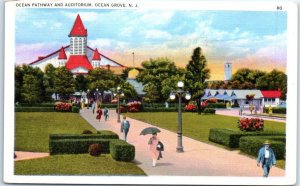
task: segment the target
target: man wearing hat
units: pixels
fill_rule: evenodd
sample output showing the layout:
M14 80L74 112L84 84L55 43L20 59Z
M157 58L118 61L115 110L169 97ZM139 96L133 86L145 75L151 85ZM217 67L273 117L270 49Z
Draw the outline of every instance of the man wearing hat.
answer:
M276 160L275 155L271 147L270 146L270 142L267 140L266 140L263 147L260 148L258 155L257 162L257 166L260 166L260 162L262 165L262 167L264 171L263 177L268 177L269 173L270 170L272 166L276 164Z

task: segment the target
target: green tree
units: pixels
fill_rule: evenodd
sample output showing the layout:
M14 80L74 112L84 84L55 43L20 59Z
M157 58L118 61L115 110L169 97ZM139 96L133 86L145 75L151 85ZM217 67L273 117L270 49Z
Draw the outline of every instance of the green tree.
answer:
M24 102L31 104L35 103L40 101L41 95L41 93L39 87L39 82L34 75L26 74L25 74L23 78L22 91L21 95Z
M233 74L231 81L231 82L235 82L235 84L230 86L232 87L230 88L239 89L251 89L255 88L255 86L257 79L265 75L266 73L262 71L258 70L252 70L248 68L242 68L237 71L237 72Z
M15 102L22 102L22 96L21 96L23 81L23 74L24 76L23 70L21 66L15 66Z
M129 100L136 99L138 97L137 93L132 85L127 82L125 82L120 85L122 86L120 86L123 92L126 99Z
M83 90L87 90L88 82L87 78L85 78L85 76L81 74L77 76L76 75L75 82L75 89L78 91Z
M201 97L203 96L205 88L207 87L207 83L204 81L210 78L210 71L207 67L207 61L200 47L198 47L194 49L194 50L190 60L186 67L187 72L186 73L185 79L186 89L190 91L193 100L196 100L198 108L200 108L201 101Z
M141 71L137 77L137 80L143 83L144 87L144 91L145 93L146 91L145 100L153 102L161 102L166 100L169 96L170 92L166 91L169 88L163 87L167 85L165 84L167 83L162 84L163 81L169 81L166 79L172 79L174 75L175 76L179 75L184 76L184 73L182 69L178 69L175 65L176 64L167 58L159 58L155 59L151 59L142 63L143 70ZM174 85L168 84L168 87L173 87L176 86L176 82Z
M56 77L54 82L55 92L58 93L61 99L68 99L71 93L72 95L75 91L75 80L72 73L64 67L58 67L57 69L56 67L55 73Z
M90 71L89 72L86 78L88 82L87 87L92 91L98 89L100 92L103 97L104 90L105 91L107 91L118 86L121 82L121 78L120 77L116 75L110 70L100 68L96 68Z
M282 72L275 69L261 77L257 80L256 87L261 90L275 90L280 89L282 94L281 99L286 100L287 86L287 75L283 72Z

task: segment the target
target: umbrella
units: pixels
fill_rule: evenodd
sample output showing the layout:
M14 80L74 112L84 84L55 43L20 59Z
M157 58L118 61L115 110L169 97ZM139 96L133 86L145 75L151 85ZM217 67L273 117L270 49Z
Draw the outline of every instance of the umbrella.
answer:
M157 128L153 127L149 127L144 129L143 129L140 134L141 135L154 134L155 133L162 132Z

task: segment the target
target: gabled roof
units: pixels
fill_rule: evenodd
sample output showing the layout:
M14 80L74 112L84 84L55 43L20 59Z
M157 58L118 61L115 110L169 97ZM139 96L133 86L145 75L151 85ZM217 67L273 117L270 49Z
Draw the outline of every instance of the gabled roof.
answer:
M277 98L281 97L281 91L279 90L263 90L261 91L264 98Z
M100 54L100 56L105 58L117 64L121 67L125 67L125 66L117 62L102 54ZM87 48L93 51L95 50L90 47L88 45Z
M85 68L89 70L92 70L93 68L88 59L86 55L71 55L68 60L66 64L66 68L69 70L71 70L75 68L81 67Z
M67 57L65 51L63 47L61 47L61 48L58 55L58 59L67 59Z
M79 14L78 14L72 28L70 32L69 37L74 36L87 36L87 29L85 29L85 28Z
M59 52L61 49L57 50L45 56L39 56L38 59L28 64L31 65L32 65L41 61L42 60L47 58ZM65 49L69 47L70 47L70 45L66 45L68 46L62 47Z
M93 57L92 60L101 60L100 53L99 54L97 47L94 51Z

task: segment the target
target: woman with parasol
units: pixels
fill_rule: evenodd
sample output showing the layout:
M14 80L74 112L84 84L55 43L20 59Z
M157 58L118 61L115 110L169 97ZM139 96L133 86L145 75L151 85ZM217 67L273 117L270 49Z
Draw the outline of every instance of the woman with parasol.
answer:
M143 130L140 135L152 134L152 136L149 140L148 142L149 148L151 154L152 160L152 167L155 167L156 165L156 160L158 160L163 157L162 156L161 151L163 150L163 146L161 142L160 143L158 136L157 138L157 133L161 131L160 130L154 127L148 127Z

